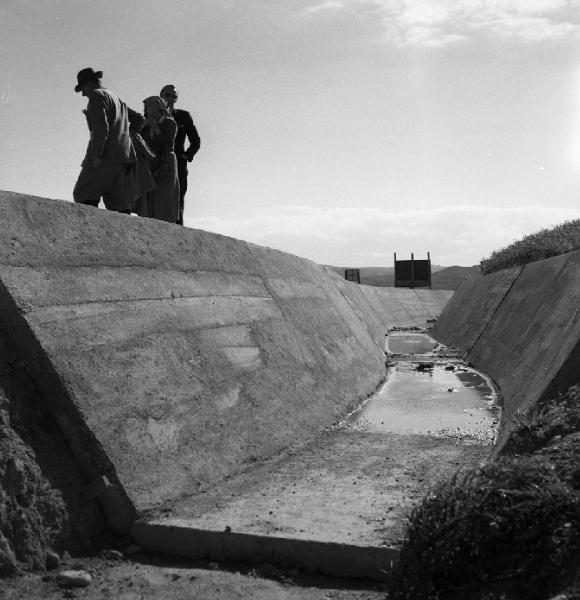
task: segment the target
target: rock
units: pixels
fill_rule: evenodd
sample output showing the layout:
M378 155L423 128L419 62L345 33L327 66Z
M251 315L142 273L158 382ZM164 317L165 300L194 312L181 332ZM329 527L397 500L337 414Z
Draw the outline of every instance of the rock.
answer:
M120 551L112 549L106 549L100 552L100 556L105 559L112 560L121 560L123 559L123 555Z
M60 563L60 557L57 552L52 551L48 551L45 558L45 562L47 570L53 570L59 567Z
M83 570L66 570L68 571L63 571L58 574L56 580L58 585L63 588L75 588L86 587L90 585L92 581L91 575L87 572Z
M9 543L0 531L0 578L14 575L18 570L16 558Z
M416 365L416 370L419 371L426 371L433 370L435 364L431 363L418 363L417 367Z
M136 554L142 551L141 547L135 544L132 544L126 548L125 552L127 555L131 555Z
M227 525L224 530L227 534L228 533L232 531L231 526Z

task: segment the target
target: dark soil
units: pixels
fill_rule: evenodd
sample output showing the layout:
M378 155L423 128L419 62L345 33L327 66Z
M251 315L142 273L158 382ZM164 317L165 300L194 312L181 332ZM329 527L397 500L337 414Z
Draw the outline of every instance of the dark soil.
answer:
M164 557L137 554L120 560L109 560L99 557L69 560L59 568L83 568L92 576L92 582L88 587L70 590L60 589L56 579L57 570L46 574L30 573L4 580L0 585L0 599L5 600L61 600L66 597L88 600L113 599L118 600L227 600L242 599L265 600L385 600L385 587L374 582L341 580L306 574L296 571L284 571L267 564L253 567L242 564L221 564L206 562L186 562Z
M13 574L24 568L45 569L47 551L54 550L86 553L104 529L104 520L97 502L84 497L83 492L86 482L63 439L53 418L45 407L41 396L27 375L26 365L19 359L0 330L0 577Z

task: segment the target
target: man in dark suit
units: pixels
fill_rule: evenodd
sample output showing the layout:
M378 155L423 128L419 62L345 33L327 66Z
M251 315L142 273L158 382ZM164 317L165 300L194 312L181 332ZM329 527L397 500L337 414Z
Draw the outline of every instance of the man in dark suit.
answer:
M101 85L102 71L95 71L91 68L79 70L75 92L81 92L88 100L87 108L83 111L86 117L90 133L90 138L80 174L73 190L74 202L81 203L97 207L102 196L107 209L127 213L131 212L132 200L128 187L127 175L132 165L136 164L137 160L130 134L133 130L140 131L145 121L143 117L129 108L113 93Z
M191 114L184 110L173 108L178 98L178 92L174 85L166 85L161 90L160 95L165 101L168 106L170 114L178 125L178 129L174 145L174 150L177 158L178 174L180 189L180 210L178 224L183 225L184 199L187 188L188 167L187 163L192 161L200 146L200 138L197 130L193 122ZM186 136L189 142L189 147L185 150L185 144Z

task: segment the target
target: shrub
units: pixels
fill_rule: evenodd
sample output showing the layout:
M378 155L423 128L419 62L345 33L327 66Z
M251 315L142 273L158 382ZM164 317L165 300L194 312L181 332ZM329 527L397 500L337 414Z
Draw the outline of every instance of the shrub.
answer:
M532 452L544 446L556 435L564 436L574 432L580 431L580 384L569 388L566 392L559 394L555 397L544 401L534 407L527 414L515 414L515 426L504 449L504 453L511 454Z
M427 600L496 597L531 600L540 599L558 583L563 572L580 547L580 496L562 481L546 456L520 458L503 457L481 468L458 475L426 498L412 513L399 563L395 569L388 600ZM485 596L485 590L490 591L499 584L502 591L501 596Z
M481 261L481 270L485 275L502 269L525 264L580 249L580 219L565 222L551 229L543 229L538 232L526 236L503 249L493 252L489 258Z

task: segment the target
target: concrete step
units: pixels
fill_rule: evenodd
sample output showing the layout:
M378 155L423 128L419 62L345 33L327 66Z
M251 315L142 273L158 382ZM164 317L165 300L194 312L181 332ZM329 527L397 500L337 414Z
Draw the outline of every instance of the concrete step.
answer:
M399 550L395 548L364 546L295 538L201 529L195 527L195 521L168 519L159 521L139 522L135 524L133 534L135 539L143 548L193 559L209 559L213 561L228 562L262 563L273 564L283 568L299 568L309 572L319 572L342 578L362 578L383 581L398 558Z
M216 487L194 496L184 498L149 519L142 519L134 527L133 534L138 544L149 550L188 557L276 564L283 567L292 566L336 576L382 580L396 561L404 534L407 517L413 507L430 489L434 483L449 478L459 467L476 465L489 454L489 445L459 445L456 439L412 434L370 433L348 426L323 432L314 441L258 465Z

